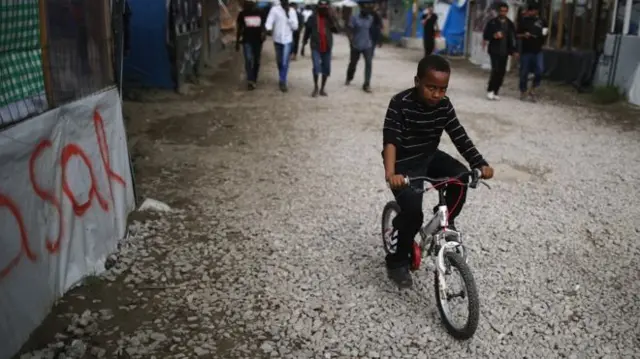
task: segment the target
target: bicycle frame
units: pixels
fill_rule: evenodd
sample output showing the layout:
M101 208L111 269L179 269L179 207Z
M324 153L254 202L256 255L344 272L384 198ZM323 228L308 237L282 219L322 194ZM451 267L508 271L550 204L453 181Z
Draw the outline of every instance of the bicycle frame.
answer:
M414 239L421 248L423 254L425 245L429 242L429 247L427 251L427 255L433 257L434 263L439 275L443 276L446 271L444 260L444 252L459 249L466 262L466 257L464 254L464 247L462 244L462 237L460 233L448 228L448 220L449 214L444 194L444 188L438 189L439 199L438 210L429 222L422 227L419 232L421 240ZM457 241L446 241L446 237L455 237ZM439 247L438 253L432 253L436 247ZM441 280L440 282L442 286L446 286L445 281ZM441 290L447 289L444 287Z

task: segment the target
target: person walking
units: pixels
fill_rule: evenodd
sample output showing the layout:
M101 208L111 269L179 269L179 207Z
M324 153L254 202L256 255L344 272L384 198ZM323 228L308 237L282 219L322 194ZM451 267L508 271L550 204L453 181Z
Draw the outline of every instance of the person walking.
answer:
M542 48L547 37L548 29L546 21L539 17L539 9L537 4L530 3L527 7L527 11L522 19L518 24L517 35L521 42L520 60L519 85L521 96L521 100L526 100L528 96L534 103L537 98L535 90L540 86L542 77L543 67L543 57ZM530 73L534 73L534 78L532 88L528 90L528 78Z
M364 57L365 64L364 83L362 89L366 92L371 93L370 83L372 72L372 52L373 42L371 38L371 30L374 20L369 4L359 3L360 11L359 15L352 15L347 27L347 35L349 39L350 47L350 60L347 70L346 85L350 84L354 77L360 56Z
M303 24L305 23L304 18L299 8L297 3L291 1L290 7L295 10L297 16L298 24L298 29L293 32L293 40L291 54L291 60L296 62L299 48L300 38L300 33L302 32Z
M247 84L249 90L255 90L260 66L261 54L263 42L265 38L264 17L263 12L258 9L254 0L245 0L243 6L243 10L238 14L237 25L236 51L239 51L241 46L243 50L245 68Z
M276 60L279 72L279 87L282 92L288 92L287 80L293 37L293 31L298 30L298 18L295 10L289 7L288 0L281 0L280 3L272 7L269 12L266 20L265 27L266 31L271 33L273 38L276 56Z
M507 16L509 8L507 4L502 2L497 4L498 16L487 22L483 32L483 48L487 48L488 43L488 52L491 62L491 72L487 87L487 98L490 100L499 100L499 91L503 83L504 77L506 73L506 68L509 55L517 58L518 54L516 50L516 34L515 25Z
M432 54L435 48L435 37L438 30L438 16L433 11L433 4L428 4L422 17L423 33L423 39L424 55L425 57Z
M310 16L305 25L305 29L301 51L301 55L304 56L304 48L310 39L310 45L312 58L314 89L312 93L312 97L323 96L327 96L325 89L326 83L331 71L331 61L333 42L333 34L338 32L336 24L329 11L329 0L319 0L317 6L316 12ZM318 87L318 80L320 75L322 76L321 81L321 88Z

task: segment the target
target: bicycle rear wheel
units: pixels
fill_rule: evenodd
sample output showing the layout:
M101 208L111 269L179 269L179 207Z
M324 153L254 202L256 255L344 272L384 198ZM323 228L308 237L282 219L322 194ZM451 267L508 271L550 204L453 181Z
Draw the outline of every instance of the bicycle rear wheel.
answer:
M459 273L460 278L457 282L460 282L462 288L458 289L452 284L458 284L453 278L446 280L447 288L447 293L443 295L440 290L440 279L437 270L435 273L435 281L436 303L444 325L447 331L456 339L465 340L470 338L474 335L478 325L479 319L479 298L474 279L471 270L463 258L458 254L454 252L446 252L444 260L447 271L446 275L455 271ZM456 316L452 307L458 298L466 299L466 305L463 305L463 309L466 309L466 314Z
M381 227L383 247L387 254L392 254L396 252L397 248L397 231L393 227L393 220L400 212L400 206L394 201L389 201L385 206L383 210L382 217L382 222Z

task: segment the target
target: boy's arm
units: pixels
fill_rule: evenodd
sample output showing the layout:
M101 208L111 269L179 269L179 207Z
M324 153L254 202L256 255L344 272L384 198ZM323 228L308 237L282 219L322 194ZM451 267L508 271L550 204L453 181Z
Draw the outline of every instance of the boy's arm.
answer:
M404 129L399 100L392 98L389 104L385 117L383 131L384 160L385 176L387 179L395 174L396 150L397 146L401 144L402 140L401 136Z
M449 102L448 121L445 126L445 130L451 139L459 153L462 155L472 168L480 168L485 166L489 166L488 164L476 148L458 119L452 104Z

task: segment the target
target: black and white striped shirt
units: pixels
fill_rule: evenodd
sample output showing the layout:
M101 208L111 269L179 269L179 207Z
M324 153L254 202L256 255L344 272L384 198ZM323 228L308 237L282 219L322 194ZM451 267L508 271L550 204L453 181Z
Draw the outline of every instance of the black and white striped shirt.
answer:
M392 97L385 118L383 132L383 146L393 143L396 147L396 163L403 166L426 161L435 153L438 148L443 131L446 131L457 149L473 169L488 165L476 148L457 118L454 108L448 97L443 98L441 102L433 107L423 104L416 96L415 89L411 88L401 92Z

